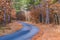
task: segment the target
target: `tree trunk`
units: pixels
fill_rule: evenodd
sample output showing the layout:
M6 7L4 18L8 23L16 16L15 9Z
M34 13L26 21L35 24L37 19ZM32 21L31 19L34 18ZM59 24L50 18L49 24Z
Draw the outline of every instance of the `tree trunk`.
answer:
M5 26L6 22L6 8L4 8L4 23L3 23Z
M46 4L46 24L49 24L49 5L47 1Z

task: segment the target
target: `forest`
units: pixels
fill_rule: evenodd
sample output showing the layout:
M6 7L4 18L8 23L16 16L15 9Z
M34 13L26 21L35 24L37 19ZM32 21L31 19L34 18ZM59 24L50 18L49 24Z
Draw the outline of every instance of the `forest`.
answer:
M0 19L0 23L3 23L4 20L7 24L8 22L9 20L9 22L13 19L18 20L16 19L23 21L30 21L38 23L39 22L44 23L48 23L46 24L52 23L59 24L60 23L59 19L60 21L60 12L59 11L60 7L59 9L60 5L58 0L51 0L47 1L41 0L27 0L29 1L25 0L26 1L22 0L4 0L0 1L0 17L1 15ZM37 10L38 10L38 11L37 12ZM25 13L26 12L28 13ZM7 15L7 16L6 17L6 15ZM30 16L27 16L28 15ZM8 17L8 18L7 19L7 17ZM51 21L51 19L52 19L52 20Z
M14 19L17 20L26 21L30 21L38 23L38 22L50 24L49 23L59 24L60 23L59 19L60 21L60 14L59 9L60 11L60 5L58 0L51 0L47 1L43 0L27 0L29 1L25 0L26 1L22 0L4 0L0 1L0 23L5 23L3 22L7 23ZM38 11L37 12L37 10L38 10ZM27 17L27 15L28 15L28 16ZM8 18L7 19L7 17L8 17Z
M37 30L38 34L36 35L35 33L31 32L32 35L35 34L35 36L33 36L32 40L35 40L36 39L36 40L44 40L44 38L46 38L47 36L49 36L49 38L45 39L47 40L50 39L50 36L46 34L49 34L49 32L51 32L51 34L55 35L53 34L53 32L55 33L56 32L56 30L59 30L60 29L60 0L0 0L0 36L6 35L6 34L10 34L10 33L15 32L22 28L22 25L24 25L24 26L29 31L30 29L29 27L32 27L32 29L31 30L34 29L35 26L37 26L36 30ZM39 28L39 33L37 28ZM35 30L32 31L36 32ZM45 33L45 31L48 31ZM26 22L27 24L25 24ZM35 26L33 26L34 24ZM26 26L28 26L28 28ZM4 40L3 38L2 40ZM54 30L54 31L51 30ZM59 34L60 32L59 33L57 32ZM46 30L46 29L48 29ZM55 30L55 29L57 29ZM40 30L42 30L40 31ZM22 40L23 38L21 40ZM31 25L30 25L31 24ZM18 34L17 35L18 35ZM44 34L44 35L43 34ZM43 35L43 36L42 36ZM47 36L46 35L47 35ZM41 36L41 37L40 37ZM51 40L52 40L52 39Z

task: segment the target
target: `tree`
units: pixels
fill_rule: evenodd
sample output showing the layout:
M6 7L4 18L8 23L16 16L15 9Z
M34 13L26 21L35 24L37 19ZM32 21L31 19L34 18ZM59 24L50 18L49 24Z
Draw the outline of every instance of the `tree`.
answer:
M59 23L60 18L59 20L60 10L59 12L60 8L60 5L59 0L54 0L52 1L50 7L52 11L53 9L53 12L51 12L53 16L53 21L55 24L59 24L60 22Z
M13 3L15 9L18 11L19 10L22 8L27 10L31 8L31 6L33 6L34 4L34 6L39 4L41 0L13 0L14 5Z
M11 18L10 20L11 16L11 0L2 0L0 1L1 3L0 2L1 13L0 14L2 14L3 18L4 24L11 22Z
M46 24L49 24L50 20L50 6L58 1L59 0L47 0L49 1L45 0L44 0L45 4L46 12Z

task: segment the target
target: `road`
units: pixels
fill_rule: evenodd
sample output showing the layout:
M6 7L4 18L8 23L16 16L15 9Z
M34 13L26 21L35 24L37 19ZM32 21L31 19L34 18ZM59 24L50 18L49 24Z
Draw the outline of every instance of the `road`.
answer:
M0 40L31 40L33 36L39 32L39 29L35 26L34 25L22 22L17 22L23 25L23 28L19 30L14 33L5 35L6 36L0 36Z

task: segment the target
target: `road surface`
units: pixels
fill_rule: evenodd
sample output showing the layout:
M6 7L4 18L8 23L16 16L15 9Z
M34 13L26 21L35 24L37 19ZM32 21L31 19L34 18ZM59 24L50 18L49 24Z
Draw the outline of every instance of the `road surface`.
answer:
M39 32L39 29L35 26L34 25L22 22L17 22L23 25L23 28L11 34L3 35L5 36L0 36L0 40L31 40L33 36Z

